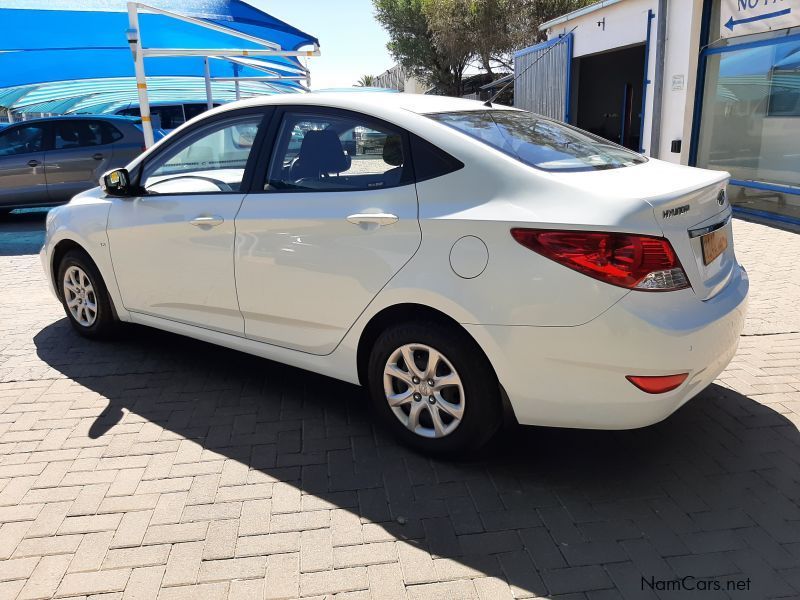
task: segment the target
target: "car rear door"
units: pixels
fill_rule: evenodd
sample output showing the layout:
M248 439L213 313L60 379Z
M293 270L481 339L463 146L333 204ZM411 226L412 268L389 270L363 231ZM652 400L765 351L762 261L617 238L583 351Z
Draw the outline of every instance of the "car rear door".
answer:
M416 194L408 152L408 135L397 128L358 113L312 107L289 107L277 111L260 160L265 169L255 177L252 192L245 198L236 221L236 280L239 304L244 318L247 338L317 354L330 354L372 299L415 253L421 241ZM341 140L348 140L357 126L383 140L370 154L346 154Z
M68 201L72 196L98 185L99 177L110 168L113 155L113 141L101 121L93 120L64 119L52 121L52 144L45 157L45 170L49 197L54 201Z
M0 132L0 206L21 206L35 204L46 204L49 200L47 192L45 176L45 145L47 125L41 122L28 124L12 125Z

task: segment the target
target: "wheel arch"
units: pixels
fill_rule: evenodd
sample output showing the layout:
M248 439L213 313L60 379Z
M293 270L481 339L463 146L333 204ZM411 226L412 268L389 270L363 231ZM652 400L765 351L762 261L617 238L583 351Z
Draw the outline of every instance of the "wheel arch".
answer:
M419 320L432 320L458 329L468 337L490 366L497 378L497 373L492 362L484 350L472 334L457 321L442 311L427 305L416 303L400 303L385 307L373 315L362 330L359 338L356 355L358 378L362 386L367 384L366 373L370 352L375 342L383 331L391 324Z
M54 247L51 255L51 259L49 267L49 274L55 291L59 299L63 300L61 287L57 279L57 275L60 264L66 254L72 250L79 250L86 254L97 268L97 263L80 243L70 238L64 238L57 243Z
M475 337L455 319L440 310L427 305L416 303L398 303L384 308L373 315L362 330L359 339L356 354L356 358L358 379L362 387L367 387L367 369L370 351L380 334L391 324L406 321L425 319L433 320L454 327L463 332L485 359L494 374L498 384L502 406L502 415L504 426L509 427L518 424L512 405L490 358Z
M63 293L60 285L57 279L58 270L62 260L70 251L75 250L82 252L93 265L97 271L104 287L106 289L111 310L115 318L119 320L119 315L116 307L116 303L100 264L91 254L84 245L71 238L63 238L57 242L53 248L51 255L51 262L49 267L50 275L53 284L53 288L59 300L63 301Z

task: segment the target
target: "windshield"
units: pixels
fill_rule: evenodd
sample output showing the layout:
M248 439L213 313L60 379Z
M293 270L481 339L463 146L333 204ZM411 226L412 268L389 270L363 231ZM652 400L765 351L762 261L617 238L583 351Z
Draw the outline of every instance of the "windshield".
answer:
M426 116L464 133L508 154L528 165L547 171L586 171L618 168L640 164L646 161L645 157L609 141L565 124L523 111L497 110L485 110L430 114Z

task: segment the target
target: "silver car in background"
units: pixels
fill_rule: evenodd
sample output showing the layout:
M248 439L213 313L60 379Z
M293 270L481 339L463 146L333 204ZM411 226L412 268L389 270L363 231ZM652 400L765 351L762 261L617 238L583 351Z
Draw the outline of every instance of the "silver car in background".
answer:
M144 150L144 140L140 119L107 115L80 115L35 119L9 125L0 130L0 215L16 208L52 205L68 202L74 195L96 186L99 178L106 171L126 165ZM157 131L156 140L164 136L163 132Z

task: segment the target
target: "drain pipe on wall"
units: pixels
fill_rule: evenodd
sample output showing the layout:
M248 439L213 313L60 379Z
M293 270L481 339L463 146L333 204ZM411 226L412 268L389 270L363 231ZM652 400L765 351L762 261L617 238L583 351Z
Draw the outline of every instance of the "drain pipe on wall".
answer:
M653 80L653 101L650 146L650 156L658 159L660 152L662 102L664 79L665 54L667 19L667 0L658 0L657 17L656 51L655 56L655 70Z

